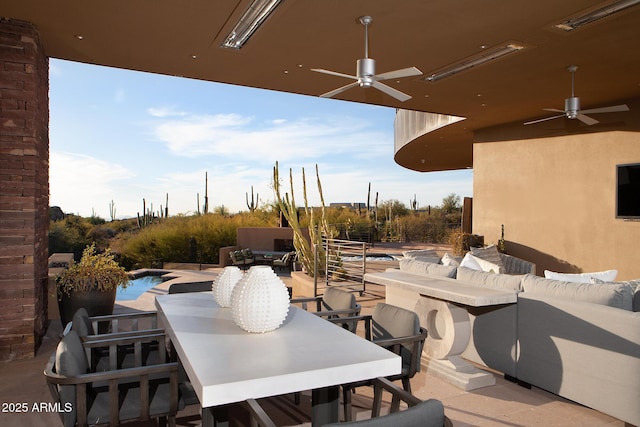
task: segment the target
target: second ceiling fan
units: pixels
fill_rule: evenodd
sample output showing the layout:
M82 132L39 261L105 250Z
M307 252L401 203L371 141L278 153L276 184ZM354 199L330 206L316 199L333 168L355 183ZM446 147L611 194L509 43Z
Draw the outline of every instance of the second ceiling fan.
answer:
M421 71L415 67L411 67L388 72L380 74L376 74L375 69L375 60L368 57L368 27L372 21L371 16L361 16L358 21L365 27L365 57L357 60L357 70L355 76L323 69L312 69L312 71L356 80L355 81L339 88L320 95L321 97L330 98L347 90L357 86L364 88L373 87L403 102L411 98L411 96L380 82L386 80L421 75Z
M586 115L587 114L608 113L629 111L629 107L625 104L585 110L580 110L580 98L575 96L574 89L575 73L578 68L576 65L571 65L566 69L572 74L572 80L571 97L565 99L565 109L563 110L546 108L545 111L563 113L561 114L531 121L524 123L524 125L534 124L558 118L565 117L579 120L587 125L593 125L599 123L599 121Z

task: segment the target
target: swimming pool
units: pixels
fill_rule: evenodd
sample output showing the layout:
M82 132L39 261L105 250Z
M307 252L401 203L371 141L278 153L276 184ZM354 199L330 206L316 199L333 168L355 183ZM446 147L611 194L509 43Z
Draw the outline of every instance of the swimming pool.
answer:
M129 284L126 289L118 288L116 295L116 301L131 300L135 300L145 292L163 282L163 278L158 275L145 275L129 281Z
M369 254L365 257L367 262L374 261L393 261L398 259L392 255L386 254ZM340 258L344 261L362 261L362 256L343 256Z

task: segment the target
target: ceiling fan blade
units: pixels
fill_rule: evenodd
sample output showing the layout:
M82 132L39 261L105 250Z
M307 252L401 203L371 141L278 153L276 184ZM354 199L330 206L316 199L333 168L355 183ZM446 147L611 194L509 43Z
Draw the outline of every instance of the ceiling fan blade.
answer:
M415 67L411 67L388 72L376 75L375 78L379 81L383 80L400 78L413 76L422 75L421 71Z
M542 110L545 110L543 111L557 112L561 113L565 113L565 110L554 109L546 108Z
M534 124L538 123L554 119L563 117L566 115L564 114L560 115L558 115L532 121L526 122L523 124L526 125Z
M406 101L412 97L408 95L389 86L374 80L372 84L373 87L397 99L402 102Z
M625 104L621 104L623 105L619 105L599 108L584 110L581 111L581 113L599 113L620 112L629 111L629 107Z
M332 71L324 69L311 69L311 71L327 74L340 77L348 78L356 80L358 79L358 77L342 73Z
M584 123L588 125L593 125L599 123L599 121L583 114L581 113L580 113L575 117L579 120Z
M321 95L320 96L320 97L327 98L331 98L336 95L341 93L353 87L359 86L357 81L352 83L351 83L331 91L325 93Z

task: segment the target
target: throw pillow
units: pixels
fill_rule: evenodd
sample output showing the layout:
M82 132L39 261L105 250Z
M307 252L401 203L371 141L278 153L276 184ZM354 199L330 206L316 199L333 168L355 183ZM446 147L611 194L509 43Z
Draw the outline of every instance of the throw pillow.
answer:
M480 248L471 248L471 253L476 257L484 260L496 265L500 267L500 272L504 271L504 266L501 258L496 246L495 245L491 245L486 247Z
M482 267L479 264L474 256L469 252L464 256L464 257L460 263L460 267L463 267L468 268L473 270L482 271Z
M459 266L460 264L455 258L448 254L448 253L449 252L445 253L441 260L441 264L448 266Z
M572 274L568 273L559 273L547 270L544 271L545 278L555 280L565 281L577 283L591 283L592 278L596 278L605 282L613 282L617 274L617 270L609 270L597 272Z
M495 264L477 257L473 255L469 251L465 256L461 262L459 267L464 267L479 271L492 272L498 274L502 273L502 266Z

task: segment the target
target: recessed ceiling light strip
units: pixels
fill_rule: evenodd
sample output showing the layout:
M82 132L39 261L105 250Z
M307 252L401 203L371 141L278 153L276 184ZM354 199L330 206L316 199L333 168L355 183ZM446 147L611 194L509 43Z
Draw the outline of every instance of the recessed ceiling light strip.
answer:
M240 49L260 26L283 0L254 0L231 31L227 36L221 47L226 48Z
M517 52L525 48L524 46L512 43L505 45L485 51L480 54L473 56L454 64L436 71L425 77L425 80L432 82L446 78L476 66L484 64L501 58L509 54Z
M592 23L596 21L640 4L640 0L619 0L621 1L616 1L600 8L579 16L574 17L554 26L555 28L567 31L571 31L578 28Z

